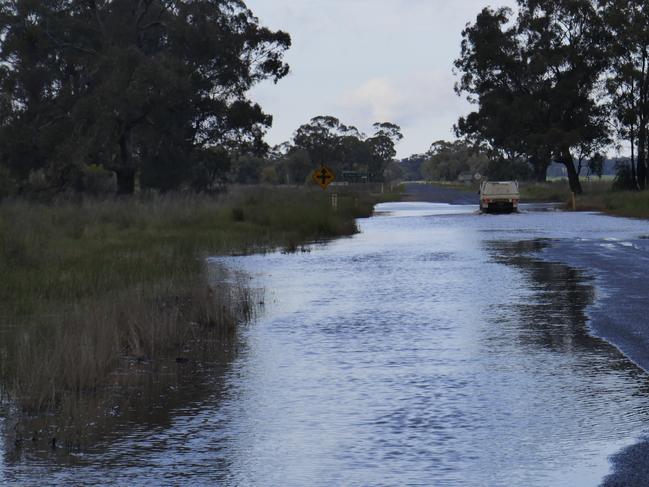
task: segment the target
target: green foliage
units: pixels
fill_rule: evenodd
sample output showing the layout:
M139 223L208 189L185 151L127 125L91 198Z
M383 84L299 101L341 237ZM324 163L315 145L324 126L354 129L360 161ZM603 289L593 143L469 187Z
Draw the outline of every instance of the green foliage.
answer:
M329 116L318 116L297 129L293 139L294 147L307 152L311 161L315 165L324 164L332 168L336 173L341 174L346 171L367 174L369 182L378 182L383 181L385 168L394 158L396 154L395 146L403 137L400 129L397 125L390 123L374 123L374 133L371 137L367 137L352 126L347 126L340 122L337 118Z
M301 184L305 182L316 166L312 160L308 150L296 147L290 149L287 155L283 157L280 161L283 171L286 176L285 179L287 183Z
M487 7L479 14L474 24L468 26L463 33L462 54L455 64L462 77L456 91L469 94L469 100L478 105L477 110L458 121L457 132L473 140L485 143L504 160L522 156L528 159L541 179L545 177L545 171L552 160L565 164L573 191L582 192L574 161L576 153L583 157L585 151L593 151L608 142L606 111L597 101L596 90L600 78L607 66L605 52L606 38L599 15L590 0L519 0L518 16L514 20L510 9L493 10Z
M489 163L489 160L486 154L478 148L461 141L450 142L444 141L438 141L433 143L428 154L428 159L421 165L421 173L424 178L429 180L444 181L456 181L462 172L467 172L485 174Z
M114 194L116 190L116 181L113 173L98 165L91 164L84 168L84 191L93 196L98 196Z
M204 153L216 147L239 152L264 150L263 133L272 119L245 95L254 84L265 79L279 80L289 72L282 58L291 41L285 32L274 32L262 26L241 0L211 0L181 1L141 0L40 2L21 0L0 3L0 93L6 94L0 100L0 140L0 162L22 183L34 172L43 170L53 188L76 187L87 164L96 164L115 172L119 192L133 192L137 172L142 172L142 186L171 191L186 182L198 188L211 188L221 172L212 167L215 160Z
M522 181L533 179L533 173L532 169L528 163L521 159L490 159L487 165L484 173L490 180L497 181L515 180Z
M11 196L15 193L17 189L16 184L11 175L8 169L0 165L0 201L6 197Z
M415 181L419 180L423 178L421 171L423 164L429 158L428 154L414 154L400 161L399 162L404 172L403 176L404 180Z
M630 170L630 174L622 176L620 185L637 186L644 190L647 183L649 158L649 106L647 102L649 95L649 53L647 49L647 32L649 28L649 7L645 1L635 0L603 0L600 2L603 21L608 33L608 49L606 53L609 64L609 71L606 81L606 87L611 100L610 106L616 126L617 135L630 143L633 148ZM629 178L635 179L634 183L622 180Z
M618 191L623 190L633 190L637 189L637 183L636 178L631 165L626 163L619 163L619 161L616 165L616 174L613 185L613 188Z
M265 163L264 159L247 154L239 157L233 163L234 172L233 177L235 183L242 184L259 184L261 177L261 173Z
M594 174L601 179L603 175L605 158L602 154L596 152L588 162L588 175Z
M211 192L216 190L225 184L232 165L231 156L224 148L209 147L195 152L190 182L191 186L197 191L202 192Z
M384 171L384 178L386 182L390 182L402 180L404 175L404 170L402 166L399 162L395 161L391 161L387 166Z

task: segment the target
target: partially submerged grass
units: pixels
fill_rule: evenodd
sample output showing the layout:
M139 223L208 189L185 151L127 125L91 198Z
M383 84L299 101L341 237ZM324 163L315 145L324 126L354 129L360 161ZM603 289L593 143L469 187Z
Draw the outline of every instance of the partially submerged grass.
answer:
M217 199L204 196L170 196L76 203L65 202L49 206L18 201L0 205L0 337L0 370L4 391L19 410L30 415L77 410L80 402L96 398L115 387L115 376L124 373L134 363L149 363L183 354L206 336L226 338L236 333L237 324L248 319L259 302L242 283L224 279L226 270L206 264L206 255L258 252L280 247L291 251L308 242L356 233L355 217L370 215L377 196L348 189L339 191L338 211L332 211L329 194L317 189L241 189Z

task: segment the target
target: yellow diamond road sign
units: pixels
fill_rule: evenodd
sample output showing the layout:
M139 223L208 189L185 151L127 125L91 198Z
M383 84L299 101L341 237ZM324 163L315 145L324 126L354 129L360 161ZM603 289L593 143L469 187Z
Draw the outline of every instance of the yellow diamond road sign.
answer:
M321 186L323 190L327 188L330 183L334 181L335 177L333 172L325 166L322 166L314 172L312 176L313 181L317 184Z

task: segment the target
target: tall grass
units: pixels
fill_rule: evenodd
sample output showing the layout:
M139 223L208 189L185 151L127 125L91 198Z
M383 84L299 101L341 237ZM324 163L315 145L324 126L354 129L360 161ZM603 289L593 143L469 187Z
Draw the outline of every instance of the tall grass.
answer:
M259 252L279 247L291 250L311 241L356 233L355 217L370 215L377 196L345 189L340 193L338 211L332 209L329 196L320 190L255 188L237 190L219 198L190 195L155 196L76 203L68 202L46 205L17 201L0 204L0 335L0 372L5 392L22 412L34 415L78 409L78 402L98 397L115 384L115 373L127 371L131 363L152 361L181 354L207 334L225 338L236 333L237 324L251 317L257 301L245 285L220 278L227 270L206 266L206 255Z
M577 209L587 211L600 211L608 214L627 217L649 219L649 192L645 191L611 191L611 192L599 194L585 194L577 199Z
M571 198L571 191L567 180L556 180L542 183L534 182L524 182L520 183L521 197L523 201L552 202L568 202ZM584 178L581 182L584 193L589 195L600 194L610 191L612 186L612 181L595 179L585 180Z
M592 179L588 181L582 181L584 193L576 197L576 209L580 211L598 211L613 215L637 218L649 218L649 193L645 191L613 191L613 182L609 179ZM571 208L571 193L567 181L553 181L545 183L523 184L521 190L522 199L529 201L552 201L566 203L566 208Z

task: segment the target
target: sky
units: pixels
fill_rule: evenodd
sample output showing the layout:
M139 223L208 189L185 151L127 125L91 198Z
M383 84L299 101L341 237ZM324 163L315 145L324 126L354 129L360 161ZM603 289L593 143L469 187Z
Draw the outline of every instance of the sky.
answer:
M453 72L453 62L460 54L461 32L467 22L473 22L481 9L490 4L494 7L513 6L516 0L343 0L247 0L246 4L259 19L262 25L291 34L293 44L285 58L291 67L291 73L276 85L269 81L256 86L250 96L274 117L273 127L268 131L267 140L272 146L289 140L298 127L317 115L331 115L369 134L374 122L394 122L402 127L404 138L397 147L399 157L426 152L435 140L454 140L452 127L460 116L470 111L470 105L455 94L453 87L457 79Z

